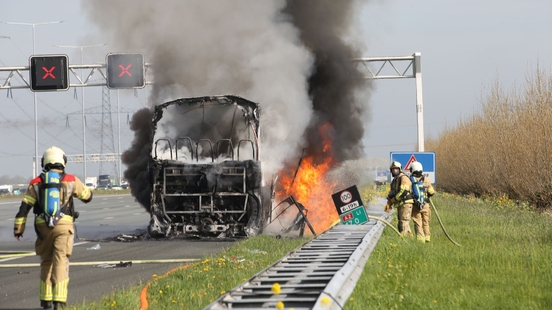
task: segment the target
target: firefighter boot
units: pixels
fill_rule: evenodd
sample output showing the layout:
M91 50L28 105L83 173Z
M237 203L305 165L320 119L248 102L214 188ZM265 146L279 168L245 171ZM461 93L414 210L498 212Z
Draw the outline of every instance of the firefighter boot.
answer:
M56 310L65 309L66 303L62 302L58 302L54 301L53 304L53 310Z
M52 302L50 301L45 301L41 300L41 305L42 309L51 309L52 307Z

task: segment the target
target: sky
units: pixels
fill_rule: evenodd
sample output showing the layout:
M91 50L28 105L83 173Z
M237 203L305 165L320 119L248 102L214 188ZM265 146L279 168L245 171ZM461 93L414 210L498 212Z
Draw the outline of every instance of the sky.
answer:
M480 102L494 82L498 81L507 89L522 86L526 76L537 64L548 69L552 66L552 41L550 37L552 2L545 0L530 0L526 1L500 0L477 1L473 0L415 1L364 1L352 22L354 26L348 37L361 45L358 57L403 56L421 52L423 93L423 112L425 137L437 138L444 129L454 127L459 120L478 112ZM80 1L61 0L45 1L16 1L0 0L0 22L37 23L65 21L59 24L39 25L35 27L35 54L67 54L71 64L80 64L80 48L58 47L54 46L106 45L83 48L82 58L85 64L104 63L106 53L120 52L115 36L107 34L85 14ZM366 156L388 159L391 151L417 151L416 89L414 78L367 82L365 99L367 108L361 116L364 127L362 142ZM0 159L4 164L0 166L0 175L32 177L32 158L35 154L33 93L26 89L14 89L9 97L6 90L0 90ZM85 87L84 96L86 115L86 153L114 152L126 150L130 146L132 135L127 122L134 112L148 105L148 95L153 91L150 85L143 89L114 91L109 92L112 108L115 112L119 92L120 122L120 135L117 124L117 114L111 114L112 134L107 134L109 120L104 119L98 111L102 104L102 87ZM83 143L81 88L60 92L37 93L39 157L50 145L58 145L68 154L81 154ZM33 51L32 26L0 24L0 67L28 66L28 59ZM113 163L90 163L86 165L87 177L103 173L117 173ZM78 176L85 174L83 164L71 163L67 167ZM0 72L0 84L7 76Z

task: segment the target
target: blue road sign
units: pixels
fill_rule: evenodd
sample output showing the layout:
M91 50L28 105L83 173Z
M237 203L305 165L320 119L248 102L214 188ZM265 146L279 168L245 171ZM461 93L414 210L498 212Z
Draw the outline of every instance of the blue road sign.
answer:
M432 184L435 184L436 180L436 175L435 166L436 168L435 159L435 152L390 152L391 161L397 161L401 163L404 171L408 171L411 163L414 161L417 161L421 163L423 167L424 176L429 179Z

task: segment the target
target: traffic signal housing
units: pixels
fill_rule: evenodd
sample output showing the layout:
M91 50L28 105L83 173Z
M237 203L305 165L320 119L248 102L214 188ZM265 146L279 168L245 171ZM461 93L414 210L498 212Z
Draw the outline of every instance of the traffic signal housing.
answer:
M109 89L142 88L145 86L145 73L144 58L142 54L134 53L111 53L106 56L107 76L107 85Z
M68 90L69 86L68 72L69 68L68 57L67 55L33 55L29 58L30 66L29 75L31 91L63 91Z

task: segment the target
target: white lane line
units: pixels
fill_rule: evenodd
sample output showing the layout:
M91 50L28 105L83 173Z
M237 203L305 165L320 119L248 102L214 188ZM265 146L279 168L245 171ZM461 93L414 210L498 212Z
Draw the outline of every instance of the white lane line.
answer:
M4 262L13 260L18 259L25 257L29 257L27 256L16 256L18 257L14 257L8 258L0 259L0 262ZM90 242L88 241L84 241L82 242L74 243L74 247L75 246L86 244Z
M103 218L107 220L108 219L113 219L115 217L105 217L107 218Z

